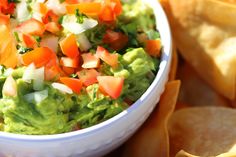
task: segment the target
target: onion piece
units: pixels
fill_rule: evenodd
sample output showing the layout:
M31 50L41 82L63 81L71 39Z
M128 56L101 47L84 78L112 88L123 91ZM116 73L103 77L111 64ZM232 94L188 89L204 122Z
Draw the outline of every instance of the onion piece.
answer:
M24 95L24 98L27 102L32 103L39 103L44 100L48 97L48 90L46 89L44 90L35 92Z
M83 24L82 22L81 24L77 22L77 17L76 19L75 15L68 15L64 17L63 20L62 24L63 28L70 32L75 34L79 34L85 32L85 31L94 27L99 23L96 20L88 18L84 18Z
M33 84L33 89L36 90L42 90L44 87L44 67L40 67L42 68L35 69L34 73Z
M48 36L43 37L40 43L40 46L43 47L47 47L51 49L52 51L56 53L58 50L58 39L60 39L56 36L52 35L48 35Z
M22 79L26 82L31 83L31 82L34 77L34 72L36 68L34 64L35 63L32 63L27 67L26 68L23 75Z
M17 4L16 7L16 20L17 18L19 22L22 22L30 18L30 12L29 12L27 4L25 0L20 1L19 3L15 3Z
M64 94L66 93L71 94L73 93L72 89L65 85L60 83L52 83L52 87L58 90Z
M14 97L17 96L17 84L13 77L11 76L12 75L8 76L3 86L2 93L4 96L10 96Z
M83 33L76 35L76 38L79 44L79 46L82 51L86 51L90 49L92 46L86 35Z
M46 2L46 7L47 5L48 9L52 10L55 14L60 15L66 14L66 10L65 3L60 3L60 1L58 0L49 0Z

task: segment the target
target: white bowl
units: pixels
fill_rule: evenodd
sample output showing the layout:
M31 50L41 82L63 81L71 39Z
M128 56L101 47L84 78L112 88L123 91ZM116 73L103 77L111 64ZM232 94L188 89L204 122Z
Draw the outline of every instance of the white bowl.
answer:
M91 156L95 157L104 155L119 146L127 140L141 125L147 118L159 100L161 94L164 90L165 85L168 79L169 68L170 68L172 46L170 29L165 13L157 0L144 0L151 4L154 11L157 22L157 28L160 32L163 48L160 66L159 70L155 79L148 89L131 107L114 117L106 121L94 126L81 130L62 134L37 136L31 135L22 135L0 132L0 157L8 156L13 157L80 157Z

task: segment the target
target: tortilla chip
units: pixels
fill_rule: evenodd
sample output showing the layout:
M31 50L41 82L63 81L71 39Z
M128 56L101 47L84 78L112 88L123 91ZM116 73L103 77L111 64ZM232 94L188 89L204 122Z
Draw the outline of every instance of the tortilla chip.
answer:
M236 4L236 0L218 0L220 1L228 3Z
M235 93L236 81L235 77L236 71L235 67L236 65L236 26L236 5L215 0L169 0L168 8L166 7L174 38L177 46L185 60L192 65L199 75L216 90L223 95L231 100L235 99Z
M236 99L235 101L231 101L231 106L235 108L236 108Z
M204 81L203 81L191 66L185 62L183 62L179 65L177 79L180 79L182 83L181 86L178 101L185 104L189 104L191 106L201 106L205 105L210 106L225 106L229 108L230 104L226 98L222 96L214 90Z
M149 118L141 128L125 145L123 157L156 157L158 156L162 157L168 157L169 155L169 141L168 136L167 125L169 118L173 111L174 110L177 98L180 85L180 81L172 81L168 83L167 83L165 91L162 95L159 103L159 107L156 107L152 114Z
M170 152L171 156L175 156L177 152L181 150L185 150L187 152L204 157L215 156L225 152L236 153L236 110L234 109L222 107L193 107L191 108L187 108L179 110L174 113L170 119L169 123L170 147Z
M192 155L182 150L181 151L177 153L175 157L200 157L198 156Z
M175 80L176 76L177 69L178 65L178 56L175 46L173 46L172 56L172 60L169 74L169 81Z
M175 157L199 157L201 156L196 156L188 153L182 150L181 151L177 153ZM218 157L235 157L236 155L236 153L234 152L227 152L229 153L225 153L215 156Z

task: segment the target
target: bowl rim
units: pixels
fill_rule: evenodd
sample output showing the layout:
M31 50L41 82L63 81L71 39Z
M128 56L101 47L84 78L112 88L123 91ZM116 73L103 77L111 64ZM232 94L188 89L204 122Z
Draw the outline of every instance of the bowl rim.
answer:
M4 132L0 132L0 137L1 139L10 140L18 140L28 142L52 142L64 139L73 138L76 136L83 136L91 134L94 134L99 131L104 129L105 127L109 127L110 125L111 124L117 121L124 119L127 115L126 113L134 112L140 105L142 102L147 101L148 97L148 96L154 89L154 88L159 81L160 82L162 74L168 69L168 65L170 61L171 63L172 53L172 42L170 26L166 15L163 9L163 8L158 0L142 0L151 4L151 6L153 10L155 17L156 22L160 21L156 18L159 17L164 17L161 19L164 27L165 27L166 31L165 37L169 44L164 45L165 47L164 46L165 51L162 53L160 65L162 64L162 67L160 67L155 78L149 87L145 92L138 100L125 110L120 113L117 115L105 121L90 127L83 129L59 134L47 135L27 135L12 133ZM158 25L157 23L157 27L158 29Z

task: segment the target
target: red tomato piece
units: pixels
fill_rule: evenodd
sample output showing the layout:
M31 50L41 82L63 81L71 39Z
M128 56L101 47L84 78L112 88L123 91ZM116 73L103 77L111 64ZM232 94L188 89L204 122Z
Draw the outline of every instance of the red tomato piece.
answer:
M72 58L68 57L61 57L60 61L60 65L67 67L74 68L78 68L79 66L79 57Z
M85 14L89 16L96 16L100 13L102 6L102 4L98 2L83 2L85 3L81 3L69 5L66 6L67 12L69 14L75 14L76 9L79 9L80 12Z
M97 82L97 76L98 76L101 74L99 73L94 69L92 69L86 70L88 69L84 69L80 71L79 71L76 73L85 86L88 86L93 84Z
M76 4L80 2L80 0L65 0L66 3L71 4Z
M64 71L67 76L68 76L75 73L75 68L68 67L62 66L63 73Z
M96 52L96 56L98 57L105 62L111 66L114 67L118 65L118 54L112 54L108 52L109 51L104 48L100 46L98 46Z
M45 80L49 81L54 80L54 81L58 80L60 76L65 76L64 72L61 69L58 65L57 62L57 60L54 56L45 66Z
M109 44L110 47L115 50L119 50L123 48L127 45L128 41L128 36L127 36L124 34L120 32L116 32L111 30L107 30L106 33L103 38L103 42L107 44Z
M32 36L28 35L23 33L22 36L23 41L26 47L33 48L36 46L37 42Z
M161 41L158 39L154 40L147 40L146 42L145 49L147 52L149 54L154 57L159 57L160 55L162 44L161 46Z
M36 67L40 67L46 65L52 58L53 60L55 53L51 51L52 50L46 47L39 47L41 48L37 48L33 50L22 55L21 56L22 60L24 65L28 65L32 63L34 63Z
M54 22L58 23L59 17L59 16L55 14L52 10L50 10L43 16L42 20L44 24L45 22L45 24L50 22Z
M121 94L124 82L124 79L122 78L111 76L98 76L97 78L99 85L103 91L105 91L108 95L114 99L117 99L120 95Z
M105 2L106 4L111 6L113 11L116 15L120 15L122 12L122 5L120 1L121 0L105 0Z
M98 68L100 63L100 59L91 53L85 53L81 55L83 59L83 63L82 66L84 68Z
M0 25L8 25L10 21L10 16L9 15L5 15L0 13Z
M54 34L58 33L61 29L61 27L58 23L54 22L50 22L46 24L45 23L45 27L46 31L48 31Z
M62 51L64 55L66 55L68 57L74 58L78 56L80 52L79 51L77 44L76 37L74 34L71 34L65 38L61 41L59 43Z
M15 9L15 3L10 3L6 0L0 0L0 12L2 12L4 14L13 14Z
M41 2L37 3L36 3L34 8L36 12L37 12L43 15L46 15L48 11L48 9L45 3L39 3Z
M112 22L116 20L116 16L111 7L112 6L107 5L103 6L103 7L99 15L99 20L102 22Z
M26 21L25 21L19 25L17 26L17 30L21 31L21 32L26 34L35 35L42 36L45 30L44 24L41 22L33 18L31 19L30 19Z
M60 80L61 82L70 88L76 93L80 93L80 92L82 88L82 81L79 79L72 78L66 77L61 77Z

